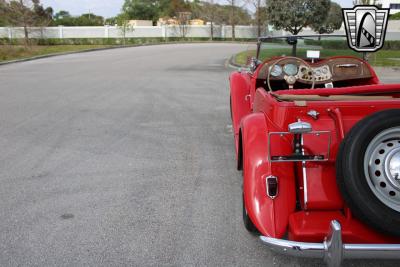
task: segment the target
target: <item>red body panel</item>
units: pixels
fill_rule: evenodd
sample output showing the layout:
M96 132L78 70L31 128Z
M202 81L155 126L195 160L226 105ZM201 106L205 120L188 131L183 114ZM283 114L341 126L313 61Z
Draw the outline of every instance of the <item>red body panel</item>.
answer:
M245 118L242 122L241 128L243 129L242 136L243 140L244 166L244 178L243 185L244 199L247 210L253 222L259 230L268 235L282 237L286 232L289 215L295 210L295 181L293 172L286 172L285 170L294 170L293 163L283 163L282 166L273 166L268 160L266 151L267 143L267 134L270 129L263 113L253 113ZM266 177L273 173L282 178L279 180L280 190L279 196L273 200L266 195Z
M371 80L371 85L357 86L344 88L285 90L274 92L275 94L306 95L319 95L323 96L352 94L363 95L390 95L397 98L383 100L341 101L310 101L300 104L293 101L279 101L264 88L255 89L257 75L261 67L251 76L247 73L234 73L231 77L231 89L233 122L238 158L244 155L243 167L244 171L243 191L245 205L250 218L261 234L276 238L281 238L287 234L290 240L309 242L321 242L327 234L330 221L335 219L341 223L343 228L344 241L351 243L399 243L399 238L395 239L378 233L352 217L350 211L346 208L336 183L335 161L338 149L345 135L358 121L371 114L385 109L400 108L400 84L392 85L377 84L379 80L371 68L374 76ZM287 132L289 124L299 120L310 123L314 131L328 131L331 137L329 160L322 162L306 162L306 183L305 185L301 163L285 162L270 162L268 152L269 132ZM279 188L278 195L274 200L267 196L265 178L270 175L278 176ZM290 153L293 149L289 140L283 140L276 143L271 143L271 150L284 154ZM320 114L317 121L306 113L314 109ZM311 141L315 147L320 145L318 137ZM296 198L298 194L301 207L296 209ZM240 135L242 150L238 149Z
M289 229L288 233L289 239L304 242L320 242L326 237L329 227L330 222L333 220L339 221L342 227L343 239L344 243L360 243L358 244L371 243L377 244L384 243L398 243L400 240L389 236L383 235L368 227L356 219L349 217L347 217L338 211L320 211L306 212L302 211L291 214L289 221Z
M249 75L245 75L238 72L236 72L231 75L230 80L231 107L232 117L232 125L235 137L236 151L238 151L238 139L240 124L241 119L251 112L250 105L250 100L249 96L250 92L250 84L251 80Z

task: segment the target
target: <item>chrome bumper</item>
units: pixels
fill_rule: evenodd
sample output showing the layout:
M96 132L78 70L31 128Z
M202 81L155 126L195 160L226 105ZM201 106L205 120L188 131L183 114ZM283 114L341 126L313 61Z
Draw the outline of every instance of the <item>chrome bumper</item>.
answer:
M332 221L330 227L330 232L323 243L312 243L298 242L261 236L260 238L263 243L275 252L296 257L313 258L319 258L324 260L328 266L333 267L340 266L343 259L400 259L400 244L342 244L342 238L341 227L340 223L336 221Z

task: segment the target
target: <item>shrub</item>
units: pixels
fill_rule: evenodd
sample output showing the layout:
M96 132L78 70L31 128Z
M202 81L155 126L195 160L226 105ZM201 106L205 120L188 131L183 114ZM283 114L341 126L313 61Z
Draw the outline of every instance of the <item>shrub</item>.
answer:
M314 40L305 40L305 44L308 45L322 46L323 49L329 49L342 50L349 49L347 41L341 40L320 40L322 41ZM400 40L390 40L385 42L383 49L384 50L400 50Z
M124 43L123 38L67 38L63 39L55 38L48 38L46 39L31 39L31 44L36 45L44 45L48 46L55 45L123 45ZM126 38L125 41L126 45L132 45L151 44L169 42L202 42L211 40L207 37L203 38L190 38L170 37L166 39L160 37L155 37L153 38ZM0 45L24 45L24 39L12 39L11 41L7 38L0 38ZM236 41L241 42L255 42L255 39L251 40L247 39L236 39ZM226 39L220 38L214 38L214 41L230 41L230 38Z
M397 13L392 15L390 15L389 19L392 20L400 20L400 12Z

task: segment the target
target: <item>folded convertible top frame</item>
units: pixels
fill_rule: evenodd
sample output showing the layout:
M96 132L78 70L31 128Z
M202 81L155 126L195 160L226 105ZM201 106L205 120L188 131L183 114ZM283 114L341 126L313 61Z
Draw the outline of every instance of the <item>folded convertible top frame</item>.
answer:
M400 244L343 244L341 226L338 221L332 221L330 225L330 230L328 235L323 243L313 243L299 242L273 238L262 236L260 238L263 243L275 252L291 256L310 258L316 258L323 259L329 267L338 267L344 259L400 259Z
M311 95L288 95L290 94L284 95L272 94L273 96L279 100L284 101L364 101L385 100L389 100L394 98L391 96L375 96L353 95L333 95L329 96Z

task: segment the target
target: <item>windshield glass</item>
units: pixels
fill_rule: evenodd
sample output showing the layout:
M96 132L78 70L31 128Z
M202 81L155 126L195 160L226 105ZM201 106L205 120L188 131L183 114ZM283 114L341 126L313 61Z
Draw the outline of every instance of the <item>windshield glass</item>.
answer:
M315 56L319 54L319 58L324 58L336 56L352 56L362 58L365 56L369 63L374 66L381 67L400 67L400 50L395 47L398 43L398 41L386 40L385 45L382 49L375 53L367 53L367 54L356 52L349 48L346 37L344 36L325 35L321 36L309 36L305 37L297 36L297 44L293 45L288 41L288 37L280 37L262 38L258 58L261 62L275 57L288 56L292 56L293 50L293 46L295 46L296 56L307 60L307 52ZM236 55L236 62L241 65L248 65L251 57L257 57L257 47L253 45L253 48Z
M347 41L345 36L319 36L317 37L301 37L293 38L295 37L283 38L266 38L262 40L259 53L258 58L263 61L270 58L285 56L296 56L305 59L307 58L307 52L313 54L316 58L319 54L319 58L323 58L335 56L353 56L362 58L364 54L355 52L348 47Z

